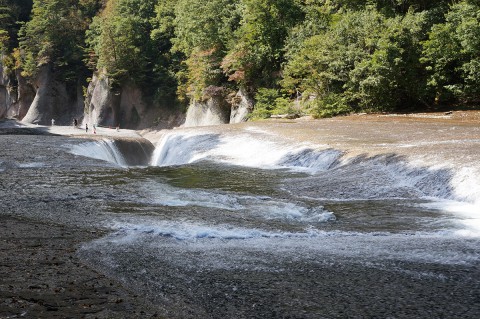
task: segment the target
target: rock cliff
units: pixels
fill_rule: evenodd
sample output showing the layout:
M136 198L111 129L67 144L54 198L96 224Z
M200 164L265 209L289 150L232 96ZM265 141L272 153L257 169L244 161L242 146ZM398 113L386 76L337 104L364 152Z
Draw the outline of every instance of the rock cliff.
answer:
M56 124L61 124L65 125L71 123L74 117L81 117L83 114L83 97L81 84L77 83L68 85L64 82L58 81L52 69L48 64L40 68L38 75L34 81L32 81L35 92L35 96L26 114L22 119L22 122L44 125L49 125L54 118Z
M22 77L19 70L12 72L7 72L0 63L0 118L12 118L21 119L26 115L29 108L35 97L35 91L33 86L29 85L24 77Z
M184 117L179 111L154 101L145 96L141 88L133 84L128 83L119 88L112 88L108 78L102 74L95 74L92 79L88 87L85 102L85 115L84 122L104 126L108 126L135 129L140 129L155 126L159 128L171 128L179 125L183 123Z
M131 83L125 84L118 88L113 88L108 78L100 73L94 73L84 97L82 83L66 83L58 80L56 75L49 64L41 67L36 78L28 80L21 76L20 70L6 73L0 64L0 118L14 118L30 124L50 125L53 118L56 125L70 125L75 118L84 124L135 129L154 127L158 129L167 129L182 125L187 126L202 126L244 122L253 108L253 101L244 90L228 95L226 89L219 87L209 87L205 89L204 99L200 101L192 101L186 115L177 108L170 106L165 102L156 102L145 94L141 88Z
M246 93L245 89L241 88L234 97L231 102L231 109L230 122L231 124L236 123L244 122L248 120L248 115L252 112L254 105L254 100Z
M233 97L227 95L225 89L221 87L214 87L212 86L205 89L203 99L199 101L192 101L188 109L186 116L185 127L202 126L244 122L253 108L253 100L249 98L245 91L241 88Z

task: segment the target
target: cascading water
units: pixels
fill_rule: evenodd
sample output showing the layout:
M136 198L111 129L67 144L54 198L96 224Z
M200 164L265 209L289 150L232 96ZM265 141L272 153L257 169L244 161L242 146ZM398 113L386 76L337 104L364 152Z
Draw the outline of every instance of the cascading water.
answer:
M325 201L398 199L427 200L421 207L457 214L468 227L468 234L480 234L479 215L480 184L476 176L480 175L476 167L463 167L455 171L453 163L446 163L429 166L427 161L413 159L409 161L404 157L388 155L380 155L369 157L361 156L347 157L343 151L335 150L327 145L295 144L288 141L279 141L264 132L250 129L234 135L224 134L202 130L182 132L171 132L164 135L153 152L149 166L159 167L180 166L204 161L239 166L266 169L286 169L307 173L311 176L298 181L293 191L311 199L320 198ZM318 219L304 212L315 209L270 198L245 200L245 197L229 194L218 194L190 189L184 190L165 185L155 185L148 192L161 192L162 196L152 195L158 204L169 206L196 206L234 210L264 212L262 216L292 216L297 215L298 219ZM121 166L127 166L125 159L113 141L106 139L81 144L72 147L72 153L108 161ZM328 213L319 219L326 221L335 218L333 213ZM239 202L248 202L247 207ZM319 188L324 190L318 195Z
M315 150L307 146L298 146L273 142L268 140L257 139L245 134L237 136L223 136L215 134L182 134L172 133L166 135L158 145L153 155L151 165L156 166L182 165L204 160L216 161L228 164L266 169L288 168L315 172L330 169L341 156L342 152L331 149L321 149Z
M26 205L32 197L38 196L37 204L28 210L28 215L43 210L48 217L52 206L62 207L55 221L70 218L85 227L101 225L112 232L83 246L78 255L100 272L114 278L162 308L161 316L175 318L331 318L355 316L364 317L451 317L478 318L480 287L480 229L479 224L480 166L477 162L480 130L469 126L453 130L449 125L399 125L361 124L322 121L309 127L304 123L266 123L219 127L177 129L164 134L152 154L149 165L131 163L136 154L150 155L149 148L137 147L130 139L122 146L117 140L72 141L71 153L100 159L107 162L88 161L88 171L84 167L84 159L68 154L69 164L64 168L60 164L40 166L1 163L3 169L25 174L26 184L38 187L14 192L18 200ZM79 205L84 214L70 213L72 205ZM39 158L31 157L28 163L44 162ZM40 148L49 154L51 145Z
M102 140L91 141L82 143L78 145L74 145L70 147L70 151L72 154L89 157L113 163L120 166L127 166L127 164L124 157L118 149L113 141L109 139L100 139Z

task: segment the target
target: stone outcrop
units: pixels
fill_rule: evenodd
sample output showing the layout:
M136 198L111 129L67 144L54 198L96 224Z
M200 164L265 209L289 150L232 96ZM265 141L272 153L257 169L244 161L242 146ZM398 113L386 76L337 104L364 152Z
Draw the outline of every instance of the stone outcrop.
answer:
M151 127L158 129L168 129L182 125L189 126L202 126L244 122L253 108L254 102L242 88L235 94L228 96L225 88L211 86L205 89L203 99L199 101L193 101L189 107L186 115L176 108L156 102L151 98L146 97L141 88L133 84L128 83L119 88L112 89L112 85L107 77L101 73L94 74L88 86L85 97L83 95L82 83L68 84L58 80L51 67L47 65L41 67L36 78L28 81L21 76L20 69L7 75L0 64L0 118L14 118L24 122L50 126L53 118L56 125L70 125L75 117L81 123L95 124L101 126L140 129Z
M225 88L219 87L214 87L212 86L205 89L202 100L191 102L186 115L185 127L202 126L245 122L253 109L254 103L253 99L249 97L245 90L241 89L237 92L227 96Z
M120 92L111 90L108 77L103 76L99 76L95 74L87 89L87 95L85 99L85 115L84 122L92 124L96 124L102 126L109 126L114 127L120 124L119 111Z
M57 81L54 73L49 65L45 65L40 68L38 75L33 82L35 93L35 97L30 106L26 115L22 118L22 122L44 125L50 125L53 118L56 124L61 124L65 125L71 123L74 117L81 117L83 113L83 98L81 86L78 84L70 86L63 82Z
M102 126L117 127L133 129L140 129L155 126L161 128L171 128L175 126L179 126L183 121L184 117L179 114L175 109L170 109L163 105L159 105L151 100L147 102L144 93L139 87L132 84L126 84L119 88L112 88L109 80L104 74L95 74L92 79L88 87L85 103L86 112L84 122Z
M193 101L190 105L187 112L184 126L187 127L226 124L230 122L231 105L227 102L224 88L211 86L205 89L203 99L200 101Z
M22 119L26 114L35 96L35 91L33 87L27 83L26 79L21 74L20 69L12 73L6 71L0 63L0 118L9 118Z
M252 112L254 105L254 99L250 98L243 88L236 93L231 102L231 109L230 122L231 124L244 122L248 120L248 115Z

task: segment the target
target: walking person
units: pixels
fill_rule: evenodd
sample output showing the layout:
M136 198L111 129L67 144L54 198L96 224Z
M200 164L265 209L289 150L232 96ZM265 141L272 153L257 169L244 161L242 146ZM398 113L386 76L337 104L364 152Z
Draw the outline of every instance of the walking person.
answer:
M86 122L85 127L86 133L88 133L88 125Z

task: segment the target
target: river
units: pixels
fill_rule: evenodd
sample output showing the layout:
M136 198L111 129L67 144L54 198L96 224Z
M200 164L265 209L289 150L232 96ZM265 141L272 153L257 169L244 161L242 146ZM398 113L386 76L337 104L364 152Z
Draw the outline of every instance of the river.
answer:
M119 281L160 308L162 315L171 318L476 318L480 315L480 126L474 123L453 122L440 119L404 119L376 117L361 120L281 121L246 123L237 125L179 129L143 134L156 146L149 161L132 166L113 138L81 139L62 136L2 136L3 155L0 159L0 174L4 175L1 201L11 214L89 228L101 227L109 231L108 235L83 245L78 253L82 260L99 271ZM8 172L16 174L15 179L6 177ZM5 204L13 198L16 204Z

